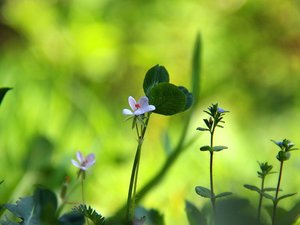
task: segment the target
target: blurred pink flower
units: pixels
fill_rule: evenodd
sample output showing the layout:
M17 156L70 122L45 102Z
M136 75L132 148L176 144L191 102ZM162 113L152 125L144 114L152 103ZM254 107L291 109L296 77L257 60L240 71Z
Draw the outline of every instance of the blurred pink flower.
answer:
M80 151L79 150L76 154L77 159L78 161L72 159L71 161L73 165L81 170L85 171L94 164L96 160L95 159L95 154L91 153L92 154L86 155L88 156L84 158L84 157Z
M145 96L141 97L138 101L138 102L131 96L129 96L128 101L130 106L132 110L127 109L123 109L123 114L126 115L132 115L137 116L143 114L147 112L153 111L156 109L154 105L149 105L149 101L147 97Z

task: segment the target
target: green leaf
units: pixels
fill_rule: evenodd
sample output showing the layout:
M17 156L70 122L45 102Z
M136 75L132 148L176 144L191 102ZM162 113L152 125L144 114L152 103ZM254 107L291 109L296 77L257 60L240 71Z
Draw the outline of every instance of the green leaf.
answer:
M73 209L74 212L76 212L80 213L86 217L87 218L91 220L94 224L95 225L103 225L105 221L105 218L100 214L99 214L90 206L86 207L88 206L81 204Z
M164 221L164 217L160 212L155 209L146 209L142 207L137 207L135 211L135 218L141 219L143 220L144 216L146 219L146 223L144 224L151 225L165 225Z
M185 94L181 91L180 91L178 87L172 84L168 83L159 83L158 85L152 88L150 92L148 97L149 99L149 103L155 106L156 108L157 109L153 112L160 114L165 115L171 115L184 111L186 104L186 98Z
M289 225L296 224L296 222L300 216L300 201L298 201L291 209L287 210L284 214L280 215L280 217L276 217L279 219L277 221L279 225Z
M165 131L164 133L163 131L162 138L163 144L165 153L169 156L171 154L173 147L172 149L172 145L170 137L167 131Z
M225 197L233 194L231 193L233 192L225 192L215 195L215 198L220 198Z
M1 180L0 183L1 184L5 181L3 180Z
M60 225L84 225L85 221L84 215L80 213L76 212L71 212L66 214L65 214L59 218Z
M214 146L212 149L212 150L218 152L216 151L221 151L225 149L228 149L228 147L224 146Z
M287 194L279 197L277 200L278 203L279 201L292 196L298 193L290 193L292 194Z
M186 98L186 104L183 111L187 110L188 109L192 106L193 102L193 97L192 93L189 92L185 87L181 86L177 87L185 94Z
M205 217L201 211L192 203L186 200L185 203L185 209L189 224L190 225L207 225L207 223Z
M211 147L207 145L208 146L204 146L200 147L200 151L211 151Z
M205 198L211 198L213 197L211 193L211 190L207 188L200 186L196 186L195 190L197 194Z
M274 188L268 187L270 188L264 188L263 191L266 192L270 192L278 190L276 189L278 188ZM278 191L282 191L282 189L281 189Z
M169 82L169 75L167 71L164 66L162 66L156 65L148 70L145 76L143 84L143 88L146 95L147 96L149 96L151 89L156 86L160 83L165 82Z
M21 224L26 225L36 224L40 224L39 209L39 207L36 207L36 202L35 204L34 200L32 196L31 197L27 197L21 198L15 203L17 204L4 204L4 208L8 209L11 213L22 220ZM0 221L3 224L16 224L11 221Z
M204 131L209 131L209 129L200 127L199 127L195 130Z
M274 203L275 199L273 196L272 196L264 192L261 192L261 193L264 197L273 201Z
M193 54L192 63L192 81L191 79L192 91L194 100L194 104L195 106L197 105L199 101L200 91L200 82L201 64L201 52L202 48L201 43L201 37L199 33L198 33L195 41Z
M252 185L246 184L245 183L244 187L252 191L257 191L255 192L261 193L260 189L257 187Z
M13 88L3 87L5 88L0 88L0 106L2 102L4 97L8 91L12 89Z

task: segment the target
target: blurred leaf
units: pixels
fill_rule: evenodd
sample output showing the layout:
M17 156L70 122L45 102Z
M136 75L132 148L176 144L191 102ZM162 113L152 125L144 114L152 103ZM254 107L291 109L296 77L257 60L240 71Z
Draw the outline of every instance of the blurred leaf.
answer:
M3 180L1 180L0 183L1 184L5 181Z
M167 155L171 155L170 154L172 151L172 146L171 142L170 137L167 131L163 132L162 136L164 149Z
M146 220L145 225L164 225L164 216L161 214L155 209L149 209L149 210L142 207L138 207L137 209L136 207L135 216L137 218L141 218L145 216L146 218Z
M61 225L84 225L85 222L84 215L80 213L76 212L72 212L65 214L59 218L59 221Z
M295 224L295 223L298 219L300 216L300 201L298 201L291 209L286 211L279 216L281 217L278 217L277 222L280 225L290 225Z
M160 114L165 115L172 115L183 111L186 105L186 97L184 93L178 89L178 87L172 84L168 83L161 83L156 86L152 88L149 94L149 103L155 106L156 108L157 109L153 112Z
M224 146L214 146L212 149L212 150L217 152L220 151L225 150L223 149L228 149L228 147Z
M200 147L200 151L211 151L211 147L207 145L205 146Z
M260 189L257 187L252 185L246 184L245 183L244 187L252 191L257 191L255 192L261 193Z
M4 204L4 207L10 211L15 216L21 219L21 221L19 224L29 225L36 224L40 224L39 209L40 211L40 209L34 201L33 197L24 197L17 201L16 204ZM9 221L0 221L3 224L17 224L7 220Z
M213 197L211 193L211 190L207 188L200 186L196 186L195 190L197 194L205 198L211 198Z
M198 127L196 130L203 131L209 131L209 129L207 128Z
M287 194L279 197L277 200L279 203L279 201L292 196L298 193L290 193L292 194Z
M44 136L40 135L36 135L33 139L29 145L27 151L26 157L24 160L24 169L26 170L28 169L33 170L40 171L51 166L51 159L54 147L52 143L49 139Z
M276 191L277 189L278 188L274 188L268 187L270 188L264 188L263 191L266 192ZM282 189L279 189L279 191L282 191Z
M9 88L5 87L6 88L0 88L0 106L2 102L4 97L8 91L12 89L13 88Z
M272 196L264 192L262 192L262 195L266 198L272 200L274 203L275 199L273 196Z
M225 197L233 194L231 193L233 192L225 192L215 195L215 198L220 198Z
M192 203L186 200L185 203L185 209L189 224L190 225L207 225L207 223L205 217L201 211Z
M148 70L145 76L143 84L143 88L146 95L147 96L149 97L150 92L152 88L156 86L160 83L165 82L169 82L169 75L167 71L164 66L162 66L156 65Z
M195 106L197 105L199 101L200 91L200 81L201 63L201 52L202 48L201 43L201 38L199 33L198 32L196 39L194 47L192 63L192 91L194 100L194 104Z
M56 220L55 215L57 207L57 199L55 194L51 191L47 189L41 187L37 187L39 188L36 188L33 196L35 204L37 204L40 209L39 210L39 217L43 223L52 224L54 224Z
M81 204L73 209L73 211L78 212L85 216L87 218L91 220L94 224L95 225L103 225L105 221L105 219L102 215L98 213L90 206L86 207L88 206Z

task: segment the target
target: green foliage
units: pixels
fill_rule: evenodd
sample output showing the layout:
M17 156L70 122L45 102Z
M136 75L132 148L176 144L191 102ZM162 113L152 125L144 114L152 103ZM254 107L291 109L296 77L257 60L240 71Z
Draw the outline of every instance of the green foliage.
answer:
M4 88L0 88L0 106L2 102L4 98L4 97L8 91L12 89L13 88L9 88L5 87Z
M190 225L207 225L207 220L206 222L205 214L198 209L194 204L186 200L185 203L185 209L189 224Z
M39 224L48 225L83 225L84 222L83 217L84 216L73 213L66 214L59 218L56 217L57 203L57 199L54 193L47 189L41 187L37 187L34 192L33 196L21 198L14 204L4 204L4 208L10 211L15 217L20 219L22 222L17 223L8 219L0 222L4 225L15 225L19 224L26 225L41 225Z
M95 224L93 225L103 225L105 221L105 218L100 214L99 214L90 206L86 207L88 206L82 204L72 209L76 212L78 212L80 213L90 220Z
M196 186L195 190L197 194L205 198L210 198L210 199L214 197L212 194L210 189L200 186Z
M136 210L135 215L136 218L145 218L145 225L165 225L164 218L164 217L160 212L155 209L146 209L142 207L138 207Z
M167 70L162 66L156 65L148 70L144 79L143 87L146 95L149 99L149 103L157 108L154 112L159 114L166 115L171 115L179 113L184 111L188 109L192 106L193 102L193 95L185 87L181 86L177 86L173 84L169 83L169 76Z

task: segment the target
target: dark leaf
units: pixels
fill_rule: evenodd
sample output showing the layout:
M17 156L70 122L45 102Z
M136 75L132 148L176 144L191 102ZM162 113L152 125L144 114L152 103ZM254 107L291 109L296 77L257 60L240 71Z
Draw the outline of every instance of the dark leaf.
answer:
M185 87L181 86L177 87L185 94L186 98L186 104L184 108L184 111L188 109L192 106L193 102L193 97L192 93L189 92Z
M190 225L207 225L207 223L205 217L201 211L194 205L190 202L186 200L185 205L185 209L189 224Z
M290 193L292 194L287 194L279 197L277 200L278 203L279 201L292 196L298 193Z
M169 75L167 71L164 66L162 66L156 65L148 70L145 76L143 84L143 88L146 95L147 96L149 96L151 89L156 86L160 83L165 82L169 82Z
M211 147L209 146L202 146L201 148L200 146L200 151L211 151Z
M194 102L195 106L197 105L199 101L200 91L200 82L201 64L201 56L202 50L201 41L201 37L199 33L198 32L195 43L194 48L192 63L192 91L194 99Z
M205 128L198 127L197 130L202 131L209 131L209 129Z
M251 185L245 184L244 187L252 191L257 191L255 192L261 193L260 189L258 187Z
M156 110L154 112L159 114L166 115L172 115L184 111L186 104L186 97L184 93L178 89L178 87L172 84L168 83L159 83L158 85L152 88L149 94L149 103L155 106Z
M145 217L146 221L145 224L150 225L165 225L164 220L164 216L159 212L155 209L146 209L142 207L138 207L136 210L135 215L135 217L141 220Z
M61 217L59 219L60 224L63 225L84 225L85 221L84 216L82 213L76 212L71 212L66 214L65 214Z
M95 225L103 225L105 221L105 218L100 214L99 214L90 206L86 207L88 206L81 204L73 209L74 212L80 213L86 217L87 218L91 220L94 224Z
M3 87L5 88L0 88L0 106L2 102L4 97L8 91L12 89L13 88Z

